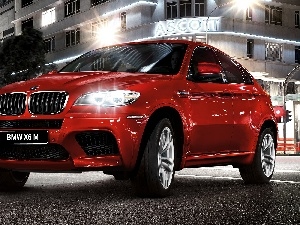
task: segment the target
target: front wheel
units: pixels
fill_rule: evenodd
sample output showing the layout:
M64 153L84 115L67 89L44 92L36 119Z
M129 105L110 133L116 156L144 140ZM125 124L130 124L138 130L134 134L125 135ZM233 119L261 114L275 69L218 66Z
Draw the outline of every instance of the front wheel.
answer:
M174 137L174 133L171 122L166 118L161 120L155 127L153 131L148 139L143 155L141 162L136 175L131 178L132 183L135 189L137 195L144 197L146 196L155 197L164 197L168 195L173 182L174 176L175 151L176 141Z
M22 188L24 186L28 179L30 173L29 172L25 172L13 171L7 170L9 171L1 171L0 174L0 189L3 190L18 190Z
M255 154L252 164L240 167L239 169L241 176L245 183L254 184L258 184L269 183L273 175L274 170L275 166L275 158L276 152L274 138L274 134L270 128L265 128L259 136Z

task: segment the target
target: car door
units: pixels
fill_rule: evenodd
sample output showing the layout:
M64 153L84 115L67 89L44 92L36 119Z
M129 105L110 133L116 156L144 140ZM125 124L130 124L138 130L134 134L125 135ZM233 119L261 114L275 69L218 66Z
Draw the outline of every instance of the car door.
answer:
M219 51L215 50L215 53L223 69L224 74L225 73L228 85L228 89L232 95L233 107L232 109L234 121L233 126L233 134L232 143L233 151L247 151L248 145L251 141L251 116L255 113L251 111L255 108L256 102L256 91L251 77L247 70L243 68L240 64L223 53Z
M212 154L233 150L232 142L233 128L234 118L233 120L232 101L232 94L227 83L221 81L201 82L197 82L192 79L189 79L190 93L189 92L190 116L192 125L191 128L190 153L193 154ZM213 52L207 47L197 47L194 51L190 61L189 77L193 77L193 74L197 73L195 66L200 62L217 63Z

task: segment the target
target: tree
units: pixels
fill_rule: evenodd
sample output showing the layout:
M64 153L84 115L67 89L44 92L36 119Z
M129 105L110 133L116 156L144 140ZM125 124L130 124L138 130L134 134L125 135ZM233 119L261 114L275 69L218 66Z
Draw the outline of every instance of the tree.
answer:
M0 72L2 76L2 85L4 85L18 81L30 79L45 71L46 68L45 63L45 57L44 42L42 36L42 32L32 28L25 28L21 35L6 39L3 43L0 50Z

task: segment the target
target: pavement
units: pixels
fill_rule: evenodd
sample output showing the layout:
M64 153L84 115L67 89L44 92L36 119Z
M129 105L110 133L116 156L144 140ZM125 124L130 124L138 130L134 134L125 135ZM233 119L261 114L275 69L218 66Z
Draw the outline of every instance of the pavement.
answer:
M139 198L135 196L129 181L117 181L111 176L106 175L101 172L87 172L79 174L61 173L32 173L24 189L19 192L0 192L0 225L11 225L60 224L65 225L122 224L185 225L237 225L300 225L300 156L277 156L274 177L269 185L245 185L240 177L238 169L228 166L222 166L207 168L189 168L176 172L174 184L171 195L165 198Z

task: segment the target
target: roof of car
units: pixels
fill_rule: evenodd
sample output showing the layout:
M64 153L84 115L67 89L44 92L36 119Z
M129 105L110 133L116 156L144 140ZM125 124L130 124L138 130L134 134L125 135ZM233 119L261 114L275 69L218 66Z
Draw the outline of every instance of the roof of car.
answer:
M173 43L194 45L194 44L206 46L206 44L202 42L193 41L187 40L174 40L164 39L161 39L157 40L146 40L134 41L122 43L118 44L120 45L133 44L150 43L148 44L155 43Z

